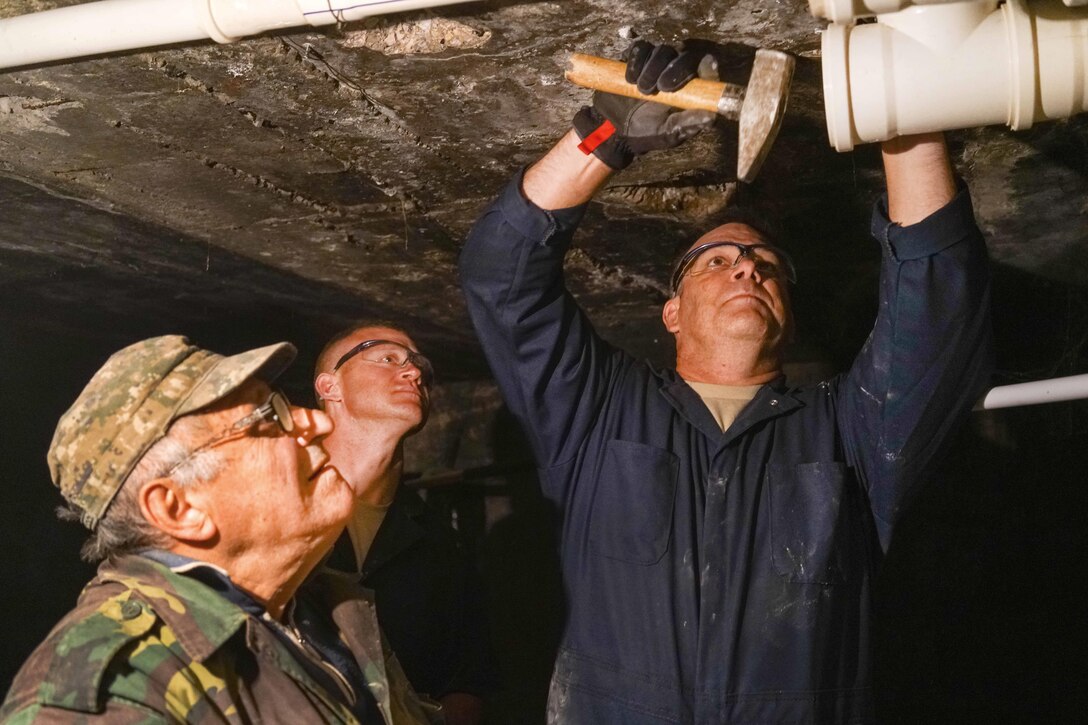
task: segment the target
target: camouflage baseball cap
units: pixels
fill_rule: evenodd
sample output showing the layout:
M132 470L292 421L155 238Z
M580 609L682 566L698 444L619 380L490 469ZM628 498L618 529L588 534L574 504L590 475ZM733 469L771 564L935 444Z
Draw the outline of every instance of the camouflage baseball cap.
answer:
M135 343L113 354L99 370L58 423L47 457L52 479L66 500L83 510L82 522L93 530L119 489L146 451L165 435L172 421L219 400L254 376L271 382L293 361L297 350L290 343L280 343L227 357L196 347L182 336L162 336Z

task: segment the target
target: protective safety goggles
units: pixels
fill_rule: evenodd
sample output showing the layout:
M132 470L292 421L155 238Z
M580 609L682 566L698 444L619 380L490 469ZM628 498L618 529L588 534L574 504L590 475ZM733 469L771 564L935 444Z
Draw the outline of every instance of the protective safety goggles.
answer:
M675 295L684 276L696 276L712 272L733 269L745 258L752 260L758 273L765 278L782 278L794 284L797 279L796 270L792 260L786 250L767 244L745 244L729 241L718 241L702 244L688 251L681 259L674 270L671 280L671 290Z
M411 363L420 373L422 384L429 387L434 381L434 371L431 362L422 354L412 350L399 343L386 340L374 339L362 342L349 350L341 357L333 368L333 372L338 371L346 362L354 357L358 357L362 361L372 364L384 365L400 369Z

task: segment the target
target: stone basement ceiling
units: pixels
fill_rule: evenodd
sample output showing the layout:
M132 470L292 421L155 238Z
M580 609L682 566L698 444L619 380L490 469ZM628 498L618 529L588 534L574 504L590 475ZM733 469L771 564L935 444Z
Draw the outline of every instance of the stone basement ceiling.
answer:
M130 330L189 329L193 314L207 320L263 304L290 310L251 338L260 342L290 332L307 345L347 318L363 314L395 319L416 333L448 380L486 376L462 303L454 269L461 240L477 214L515 168L538 157L563 131L589 94L561 79L566 57L574 50L616 57L634 35L673 41L694 37L721 41L738 61L729 72L743 81L745 57L756 44L786 50L800 58L783 132L752 192L770 202L791 234L802 277L796 296L801 324L799 358L847 362L871 324L875 249L866 239L868 208L882 181L875 147L838 155L826 143L820 90L819 27L800 0L785 2L499 2L457 5L424 15L375 17L363 23L252 39L225 46L206 43L0 73L0 167L6 207L0 237L0 274L6 318L56 312L37 326L128 340ZM572 285L608 338L660 361L670 357L658 318L672 246L699 233L734 190L736 124L726 122L677 153L656 155L617 177L595 205L570 261ZM1084 250L1088 129L1081 118L1016 134L997 128L952 134L957 164L972 186L997 265L1039 282L1080 286L1088 277ZM1015 374L1045 373L1049 353L1080 353L1062 348L1005 365ZM17 0L3 4L4 16L54 7L64 2Z

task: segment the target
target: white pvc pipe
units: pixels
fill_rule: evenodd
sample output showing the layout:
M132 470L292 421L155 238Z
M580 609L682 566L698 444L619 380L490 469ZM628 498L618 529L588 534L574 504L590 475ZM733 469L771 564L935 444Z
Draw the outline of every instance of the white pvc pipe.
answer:
M1088 398L1088 374L996 387L987 392L974 408L977 410L990 410L1004 408L1083 399Z
M835 23L849 23L855 20L903 10L909 7L963 1L961 0L809 0L810 13L817 18L823 18ZM1066 6L1071 7L1088 5L1088 0L1061 0Z
M997 0L972 0L963 2L919 6L878 17L878 22L858 26L833 24L824 31L822 45L825 106L830 144L840 151L849 151L855 144L886 140L892 136L1003 123L1016 130L1029 128L1034 122L1067 117L1088 110L1088 7L1069 8L1057 0L1009 0L998 7Z
M466 0L103 0L0 20L0 68L26 66L73 58L208 39L226 43L263 32L308 25L317 26L357 20L367 16L408 11L470 1Z

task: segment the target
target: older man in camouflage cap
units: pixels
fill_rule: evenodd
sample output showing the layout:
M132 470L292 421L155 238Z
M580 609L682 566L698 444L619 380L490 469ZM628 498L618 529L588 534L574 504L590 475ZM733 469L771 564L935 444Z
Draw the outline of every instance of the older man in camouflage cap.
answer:
M100 719L116 722L426 722L436 715L412 693L395 658L384 648L371 606L351 584L323 574L307 596L318 597L335 622L295 621L295 592L325 556L351 514L354 496L320 443L333 427L324 412L293 407L268 385L294 358L295 348L283 343L228 357L197 348L180 336L145 339L118 352L105 363L59 422L48 456L52 478L69 505L65 517L78 519L92 531L83 557L104 562L76 605L32 655L16 678L0 713L2 722L69 722Z

